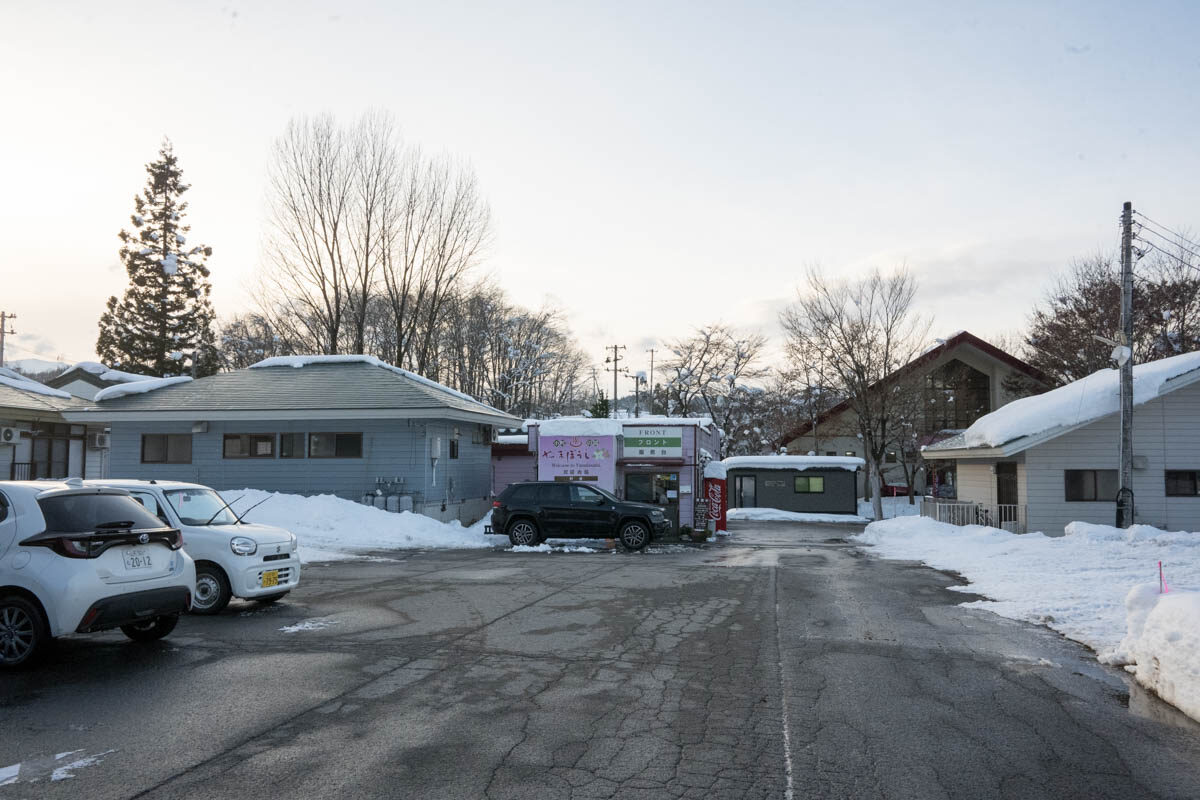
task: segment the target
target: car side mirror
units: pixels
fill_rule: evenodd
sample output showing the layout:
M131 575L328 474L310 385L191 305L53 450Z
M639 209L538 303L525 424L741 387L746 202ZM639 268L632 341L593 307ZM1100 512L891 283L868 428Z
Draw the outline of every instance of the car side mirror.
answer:
M602 497L601 497L596 501L595 501L597 505L602 505L606 504L607 500L606 498Z

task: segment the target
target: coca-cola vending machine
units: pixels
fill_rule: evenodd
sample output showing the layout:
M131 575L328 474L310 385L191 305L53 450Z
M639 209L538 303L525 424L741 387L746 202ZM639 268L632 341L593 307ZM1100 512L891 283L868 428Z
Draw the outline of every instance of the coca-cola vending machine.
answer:
M705 476L704 481L705 494L707 501L707 512L709 521L712 522L715 531L726 531L727 491L727 484L726 479Z

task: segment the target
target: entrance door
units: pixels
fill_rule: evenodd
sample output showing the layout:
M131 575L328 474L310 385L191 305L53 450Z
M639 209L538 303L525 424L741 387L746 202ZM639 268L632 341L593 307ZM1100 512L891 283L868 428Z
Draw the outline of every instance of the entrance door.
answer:
M995 465L997 504L1002 505L1018 505L1018 500L1016 462L1000 462Z
M734 501L731 506L737 508L751 508L756 507L756 478L752 475L735 476L734 481Z
M665 518L672 522L673 530L678 530L679 524L678 473L627 473L625 484L625 499L634 502L648 503L662 507Z

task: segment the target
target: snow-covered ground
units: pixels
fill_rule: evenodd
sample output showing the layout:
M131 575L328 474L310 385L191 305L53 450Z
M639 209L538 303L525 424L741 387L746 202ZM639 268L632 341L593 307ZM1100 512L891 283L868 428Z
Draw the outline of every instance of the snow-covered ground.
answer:
M888 558L914 560L962 574L971 584L956 589L985 596L986 600L967 603L1012 618L1044 624L1095 649L1104 661L1118 665L1135 661L1139 681L1200 720L1200 593L1200 533L1166 532L1142 524L1126 530L1085 523L1072 523L1061 538L1037 533L1020 535L980 526L958 527L919 517L902 517L873 523L854 540L874 546L873 553ZM1158 594L1160 560L1170 593Z
M890 519L895 517L919 515L921 498L919 496L915 498L913 504L909 504L908 496L900 497L882 497L883 519ZM873 509L871 501L858 498L858 515L870 520L874 519Z
M861 524L869 522L870 518L847 514L834 514L795 512L770 508L743 508L741 509L730 509L727 513L727 519L733 521L743 520L750 521L776 521L826 523L856 523Z
M489 548L504 543L504 539L483 534L488 517L467 528L457 522L443 523L426 516L410 512L393 513L330 495L308 496L268 492L256 489L222 490L222 495L239 514L265 499L245 516L247 521L283 527L299 537L301 562L327 561L361 557L371 550L450 548Z

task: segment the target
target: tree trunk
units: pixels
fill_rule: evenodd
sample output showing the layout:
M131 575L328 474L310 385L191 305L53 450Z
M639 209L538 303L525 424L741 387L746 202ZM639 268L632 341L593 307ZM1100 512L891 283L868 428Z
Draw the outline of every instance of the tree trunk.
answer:
M871 493L872 509L876 520L880 520L884 519L883 512L881 491L882 485L881 475L878 466L873 457L868 455L868 482Z

